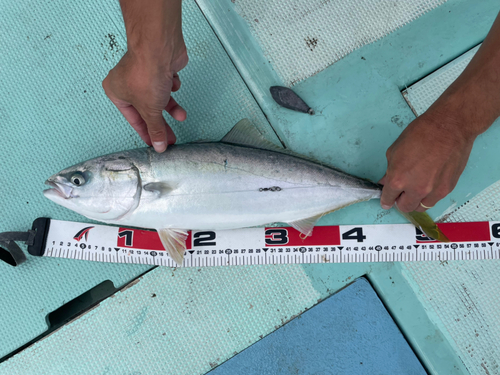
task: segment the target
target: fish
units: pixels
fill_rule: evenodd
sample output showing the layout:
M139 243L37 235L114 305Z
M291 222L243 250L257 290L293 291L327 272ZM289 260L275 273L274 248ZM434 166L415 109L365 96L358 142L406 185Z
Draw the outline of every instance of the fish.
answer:
M381 198L382 185L350 175L330 166L281 148L267 140L248 120L244 118L219 142L198 142L171 146L163 153L159 154L149 147L119 152L95 158L67 168L48 178L46 184L50 187L42 193L53 202L93 220L115 225L155 229L170 257L178 264L182 264L189 230L222 230L260 226L277 222L286 223L299 231L305 237L310 236L317 221L324 215L356 203ZM402 214L431 238L446 242L447 238L426 213L413 212Z

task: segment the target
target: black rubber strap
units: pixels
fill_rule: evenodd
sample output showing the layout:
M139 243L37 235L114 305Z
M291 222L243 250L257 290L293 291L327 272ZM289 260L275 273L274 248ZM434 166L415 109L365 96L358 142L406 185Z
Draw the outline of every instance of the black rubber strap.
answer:
M37 218L33 223L32 229L25 232L8 232L0 233L0 261L3 261L12 266L17 266L26 261L26 255L15 241L21 241L28 245L28 251L31 255L38 256L42 256L44 252L46 240L50 224L50 219L46 218Z
M26 256L20 247L16 243L15 241L24 241L27 245L32 245L35 237L35 231L31 230L25 232L8 232L0 233L0 260L5 262L12 266L17 266L26 261Z

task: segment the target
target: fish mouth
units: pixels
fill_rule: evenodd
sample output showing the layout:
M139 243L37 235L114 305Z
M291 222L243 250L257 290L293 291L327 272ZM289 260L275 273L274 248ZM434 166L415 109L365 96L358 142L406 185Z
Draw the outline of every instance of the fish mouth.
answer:
M50 188L43 191L45 192L43 192L45 196L55 195L60 197L64 199L69 199L75 197L72 193L73 188L67 185L54 182L49 179L44 183L50 187Z

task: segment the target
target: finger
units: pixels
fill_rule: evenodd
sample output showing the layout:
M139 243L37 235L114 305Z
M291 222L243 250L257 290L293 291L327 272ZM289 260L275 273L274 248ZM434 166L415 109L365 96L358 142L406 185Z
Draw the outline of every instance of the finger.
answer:
M141 138L146 144L150 146L152 145L150 135L149 135L146 123L141 116L137 110L131 105L127 106L117 106L118 109L129 123L135 130Z
M166 122L163 117L161 112L157 112L153 113L142 113L141 115L146 123L147 125L147 130L151 139L152 145L157 153L161 153L165 151L167 147L167 126Z
M434 192L432 192L420 201L418 208L417 207L416 211L420 212L424 212L429 208L435 207L434 206L443 198ZM429 207L427 208L423 207L422 205Z
M175 92L179 90L181 86L181 82L178 74L176 72L173 77L172 87L171 91L174 92Z
M165 109L172 117L178 121L183 121L186 119L187 115L186 111L171 97Z
M386 179L386 173L378 182L378 184L385 185Z
M175 144L176 140L176 138L175 134L171 128L166 122L165 125L166 123L167 141L168 145Z
M152 145L150 137L147 129L147 125L139 113L133 105L116 97L112 91L110 87L110 79L111 71L106 78L102 81L102 86L106 94L110 100L117 108L146 144L150 146Z
M401 195L402 191L402 190L391 187L390 184L385 184L383 188L381 198L380 197L381 207L384 209L390 209L394 204L397 198ZM385 183L385 177L380 181L384 180Z
M411 212L417 210L418 207L420 207L420 203L423 197L414 193L410 192L404 191L396 201L397 206L400 211L405 212Z

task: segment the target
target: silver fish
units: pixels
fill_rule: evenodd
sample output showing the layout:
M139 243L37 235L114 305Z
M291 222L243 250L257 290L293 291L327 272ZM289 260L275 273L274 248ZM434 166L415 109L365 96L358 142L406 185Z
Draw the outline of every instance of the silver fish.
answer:
M198 143L170 146L162 155L149 148L130 150L96 158L65 169L49 178L46 182L51 188L43 192L46 197L58 204L94 220L112 224L156 229L166 250L177 263L182 263L188 230L221 230L256 226L277 222L287 223L307 236L311 235L313 227L319 218L328 213L358 202L380 198L381 186L284 151L268 141L246 120L242 120L219 143Z

